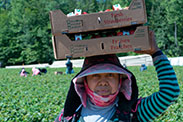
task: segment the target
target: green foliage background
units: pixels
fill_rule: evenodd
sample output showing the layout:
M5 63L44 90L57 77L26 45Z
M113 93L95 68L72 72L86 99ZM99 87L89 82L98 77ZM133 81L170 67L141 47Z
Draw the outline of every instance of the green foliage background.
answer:
M74 68L75 72L74 74L68 75L62 74L64 75L54 75L54 71L61 71L65 72L65 68L54 69L48 68L48 73L44 75L38 76L31 76L31 69L26 69L30 74L26 77L20 77L19 74L20 69L0 69L0 121L3 122L53 122L54 120L60 112L63 107L64 103L70 83L70 80L75 76L77 72L79 72L80 68ZM140 67L136 67L128 67L129 70L133 72L136 77L139 90L139 96L145 97L159 90L158 82L155 70L153 66L149 66L147 71L140 72ZM183 122L183 96L181 93L176 102L165 111L162 116L161 116L153 122ZM180 89L182 92L183 88L183 77L182 73L183 71L183 67L174 67L179 83Z
M102 10L111 9L113 5L119 3L122 7L129 6L131 0L0 0L0 61L3 66L10 65L26 64L39 63L51 63L54 59L53 50L51 40L51 29L49 17L49 11L59 9L63 11L66 15L67 13L74 11L75 8L83 9L82 10L89 13L98 12ZM148 23L151 29L155 31L157 39L158 45L163 51L166 55L171 56L182 56L183 52L183 37L182 33L183 23L183 0L162 0L164 1L156 0L145 0L146 4L148 19ZM175 32L175 27L177 27L176 35ZM130 53L124 55L130 55Z

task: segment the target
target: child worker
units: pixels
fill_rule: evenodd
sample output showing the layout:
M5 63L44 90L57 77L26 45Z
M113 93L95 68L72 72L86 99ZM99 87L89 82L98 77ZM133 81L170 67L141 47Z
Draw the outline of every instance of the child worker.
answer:
M54 122L139 122L137 121L144 122L151 121L158 117L161 114L176 100L179 95L180 91L177 79L174 71L167 58L157 46L153 32L149 32L152 50L148 51L139 51L135 53L148 54L152 55L154 66L155 66L159 82L159 90L151 95L144 98L138 98L138 89L135 77L133 73L122 67L117 56L113 54L88 57L85 58L83 66L80 72L72 79L65 103L64 108L58 116Z

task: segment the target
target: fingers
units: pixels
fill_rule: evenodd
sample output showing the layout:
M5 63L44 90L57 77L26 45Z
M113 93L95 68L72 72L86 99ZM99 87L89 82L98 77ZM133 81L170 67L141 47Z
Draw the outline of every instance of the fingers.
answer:
M155 35L153 31L151 31L150 30L149 35L150 39L149 37L151 44L151 55L160 49L158 47L157 45Z

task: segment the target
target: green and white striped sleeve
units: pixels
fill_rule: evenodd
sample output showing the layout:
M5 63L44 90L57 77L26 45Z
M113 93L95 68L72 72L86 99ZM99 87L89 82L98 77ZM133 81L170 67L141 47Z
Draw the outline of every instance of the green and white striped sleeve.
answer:
M174 71L172 66L171 66L169 61L165 55L160 51L159 51L152 55L153 59L153 62L156 69L157 74L159 82L159 91L154 93L151 95L147 97L142 99L140 104L138 106L137 113L137 117L139 121L144 122L151 121L153 120L167 109L176 99L179 95L180 91L178 83L175 72Z

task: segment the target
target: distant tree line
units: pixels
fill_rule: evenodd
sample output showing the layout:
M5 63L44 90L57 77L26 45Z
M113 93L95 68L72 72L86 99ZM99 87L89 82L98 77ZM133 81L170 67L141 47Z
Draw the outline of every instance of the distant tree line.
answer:
M119 3L123 7L129 6L131 0L0 0L0 62L4 65L15 65L39 63L51 63L54 59L53 49L52 45L51 34L51 28L49 16L49 11L58 9L62 10L66 14L73 11L76 7L88 13L92 13L101 11L112 8L112 5ZM145 0L148 18L148 24L151 29L155 31L157 41L159 46L163 51L167 55L172 57L175 56L183 56L183 33L182 35L183 27L183 0L162 0L164 1L156 0ZM129 55L130 53L125 54Z

